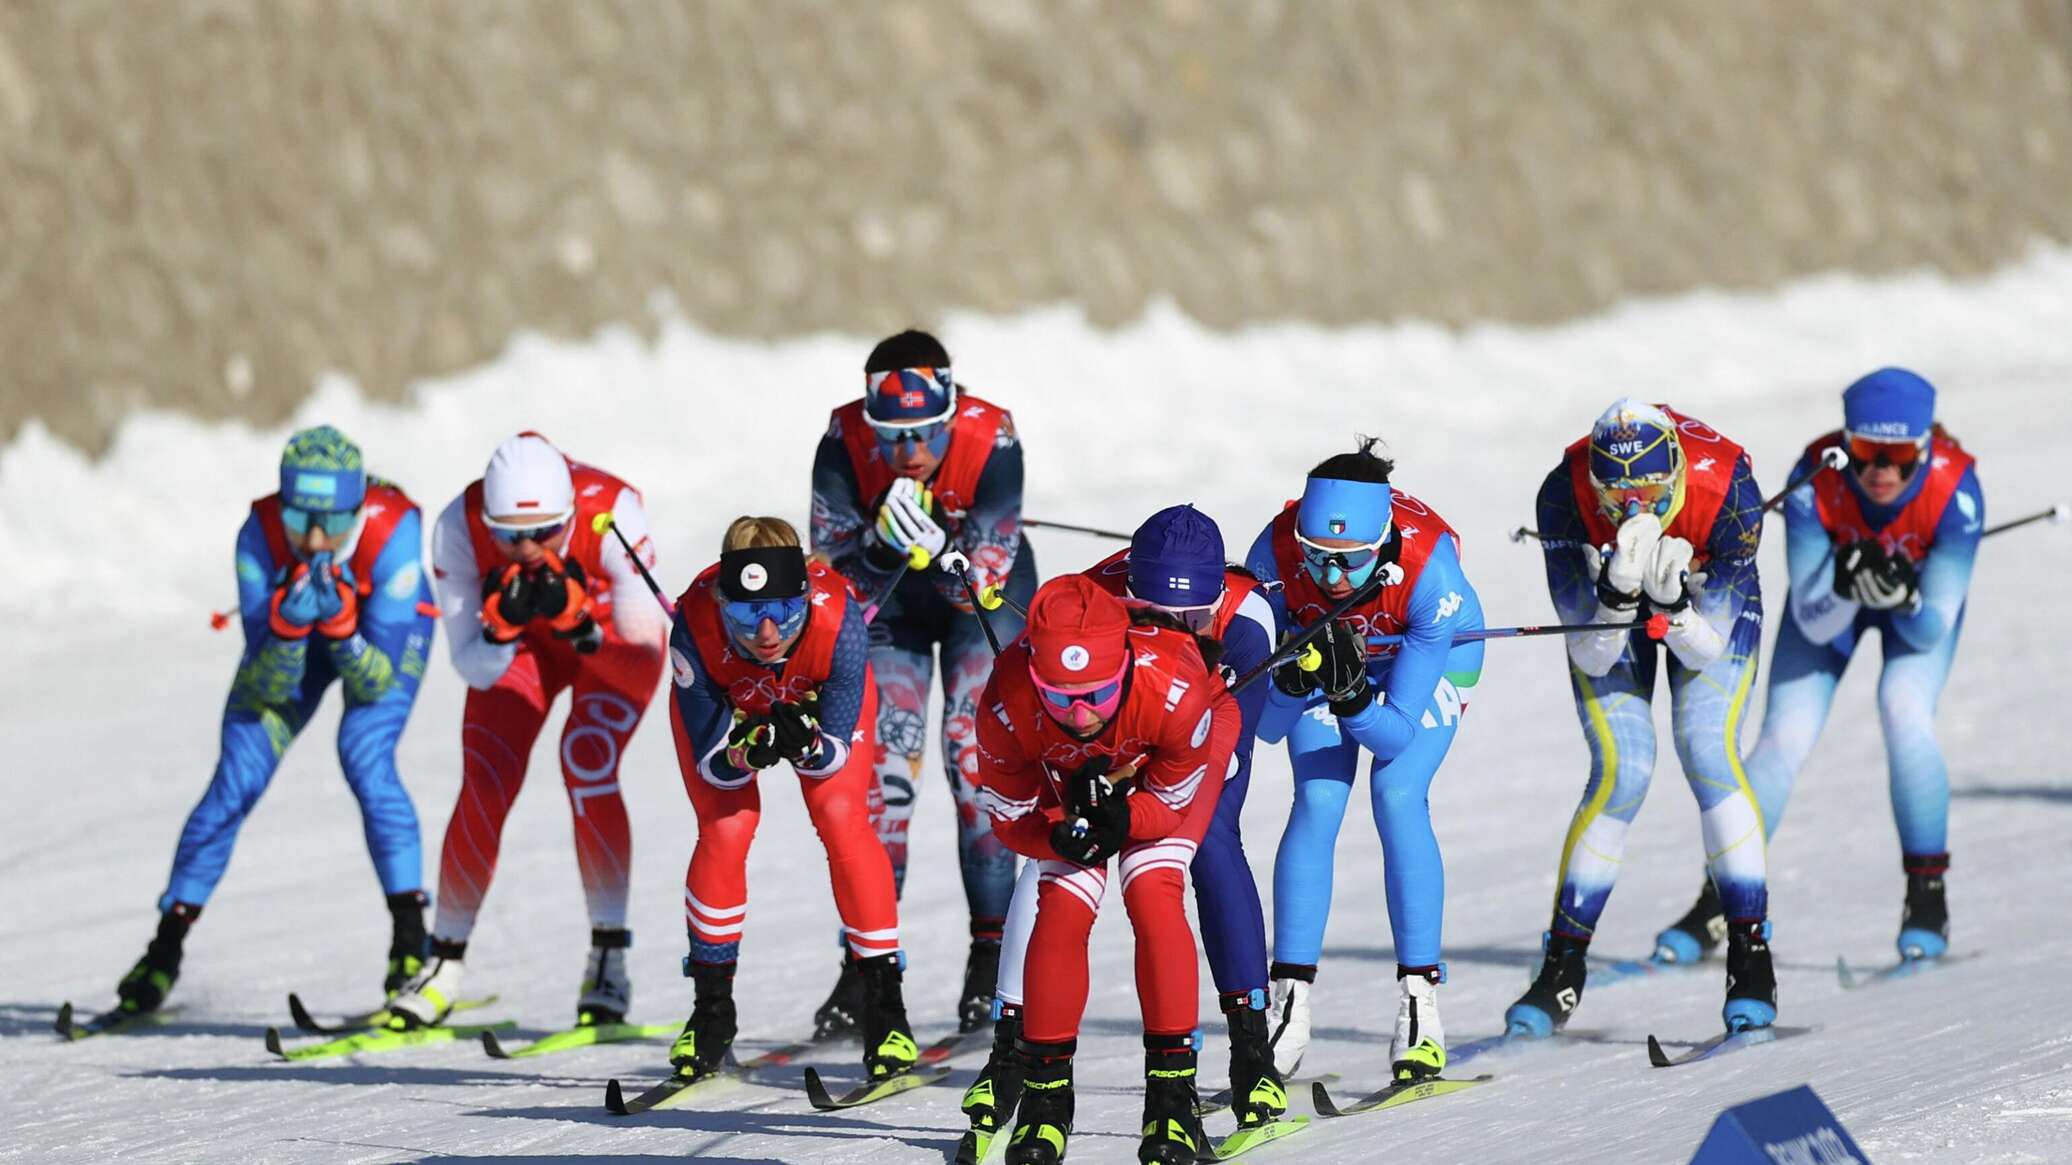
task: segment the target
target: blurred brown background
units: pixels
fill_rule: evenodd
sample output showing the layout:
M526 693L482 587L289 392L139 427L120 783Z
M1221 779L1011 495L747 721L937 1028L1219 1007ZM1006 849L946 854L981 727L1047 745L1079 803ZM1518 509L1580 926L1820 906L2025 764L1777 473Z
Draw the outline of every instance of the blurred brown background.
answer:
M1000 312L1067 301L1118 324L1161 295L1217 327L1273 318L1557 321L1636 293L1760 285L1818 269L1982 271L2040 240L2072 240L2072 7L2066 0L1398 3L1016 0L857 3L202 0L40 0L0 4L0 442L33 416L91 450L139 403L278 421L326 368L352 373L375 396L489 358L520 327L577 336L605 322L653 323L652 293L666 288L694 323L741 336L890 329L958 306Z

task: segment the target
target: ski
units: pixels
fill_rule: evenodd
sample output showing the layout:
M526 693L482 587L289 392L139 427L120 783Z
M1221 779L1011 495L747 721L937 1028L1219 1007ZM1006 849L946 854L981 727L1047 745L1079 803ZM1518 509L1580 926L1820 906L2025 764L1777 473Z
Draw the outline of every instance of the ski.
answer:
M1208 1116L1229 1108L1233 1097L1232 1089L1226 1087L1205 1098L1198 1100L1195 1111L1197 1116ZM1290 1089L1316 1083L1333 1084L1341 1078L1336 1072L1308 1076L1297 1076L1286 1081L1285 1086Z
M1258 1147L1300 1132L1308 1126L1310 1118L1305 1115L1277 1119L1249 1126L1241 1126L1229 1136L1214 1140L1211 1147L1214 1160L1230 1160Z
M293 1061L333 1058L470 1039L487 1030L510 1030L516 1027L515 1020L485 1025L438 1026L404 1030L377 1029L357 1032L320 1043L289 1048L283 1045L281 1033L277 1027L269 1027L264 1037L268 1051L281 1058Z
M393 1014L385 1007L371 1011L350 1014L333 1023L324 1023L314 1018L296 993L291 992L288 997L289 1010L295 1026L302 1031L314 1034L341 1035L371 1029L384 1028ZM456 1012L478 1009L495 1003L499 997L495 993L481 998L468 998L457 1001L451 1009Z
M960 1139L953 1159L956 1165L981 1165L990 1152L992 1146L999 1138L1000 1130L982 1131L974 1128L966 1131Z
M615 1023L577 1026L552 1033L524 1046L506 1049L493 1029L480 1032L480 1041L484 1050L491 1058L505 1060L538 1056L599 1044L672 1036L679 1030L675 1024L646 1025Z
M1474 1039L1448 1049L1448 1066L1456 1066L1480 1056L1515 1057L1539 1050L1571 1043L1601 1041L1605 1035L1601 1030L1563 1029L1545 1037L1522 1036L1508 1032Z
M993 1037L992 1031L982 1029L969 1032L958 1033L940 1038L921 1050L917 1058L917 1066L926 1067L942 1063L954 1057L982 1047L990 1050Z
M950 1075L951 1069L941 1067L925 1068L918 1067L884 1079L862 1082L839 1097L830 1096L815 1067L808 1066L805 1070L805 1080L809 1101L816 1110L826 1111L856 1107L876 1102L894 1095L939 1082Z
M1350 1105L1340 1106L1333 1099L1325 1085L1312 1084L1312 1100L1318 1115L1325 1117L1340 1117L1375 1111L1464 1090L1493 1080L1494 1076L1485 1074L1471 1078L1456 1079L1436 1078L1414 1082L1393 1084Z
M679 1071L630 1099L625 1097L619 1079L613 1078L607 1083L606 1108L618 1116L681 1105L697 1096L719 1091L745 1081L751 1072L793 1063L822 1045L841 1037L833 1037L828 1041L802 1041L780 1046L744 1062L729 1061L718 1069L700 1074Z
M1815 1031L1812 1027L1773 1027L1720 1033L1674 1057L1668 1056L1655 1035L1648 1035L1647 1045L1650 1063L1657 1068L1680 1066L1698 1062L1723 1054Z
M1979 951L1963 954L1904 958L1896 964L1869 971L1852 968L1843 957L1837 957L1836 968L1839 984L1845 990L1853 990L1911 977L1934 970L1946 965L1975 958Z
M119 1032L133 1027L150 1026L163 1022L180 1011L179 1006L138 1013L126 1012L119 1007L97 1014L82 1022L74 1023L75 1010L69 1001L61 1005L53 1025L54 1031L71 1042L99 1035Z

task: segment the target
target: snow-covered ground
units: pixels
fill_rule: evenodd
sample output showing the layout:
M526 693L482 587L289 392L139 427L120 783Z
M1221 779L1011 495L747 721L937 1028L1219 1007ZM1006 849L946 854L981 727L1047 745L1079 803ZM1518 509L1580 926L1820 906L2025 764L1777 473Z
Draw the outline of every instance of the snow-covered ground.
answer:
M32 427L0 455L1 592L0 786L13 817L0 858L0 1159L448 1161L505 1160L942 1161L962 1128L955 1097L977 1062L963 1059L951 1081L849 1115L815 1114L788 1077L690 1110L614 1119L601 1107L604 1080L658 1076L659 1045L618 1045L506 1065L458 1045L331 1063L276 1063L259 1044L291 989L332 1010L367 1005L379 981L387 924L332 749L335 700L290 753L187 949L177 1024L65 1046L47 1030L60 1000L100 1007L145 942L182 816L206 783L236 643L207 629L206 610L231 602L230 539L248 499L268 489L282 431L140 416L104 461L90 464ZM1364 431L1390 440L1403 486L1436 505L1466 537L1466 564L1493 622L1536 622L1548 612L1537 553L1506 541L1559 450L1615 395L1667 399L1749 445L1772 488L1805 440L1837 423L1839 388L1878 363L1908 363L1942 386L1942 417L1977 455L1994 519L2072 497L2072 253L2045 252L1986 281L1816 279L1767 296L1687 295L1552 330L1268 327L1215 335L1168 310L1109 334L1062 310L1011 319L955 318L944 330L963 380L1015 409L1029 449L1029 515L1126 529L1157 505L1196 500L1241 548L1314 463ZM1818 1025L1812 1036L1674 1072L1647 1068L1644 1036L1696 1041L1718 1025L1719 967L1591 990L1575 1023L1593 1039L1493 1065L1494 1085L1383 1115L1319 1125L1259 1160L1683 1161L1723 1106L1810 1081L1875 1161L2040 1162L2072 1160L2072 1019L2065 1007L2072 781L2066 767L2064 578L2072 574L2072 531L2040 525L1987 544L1958 667L1939 716L1952 771L1955 947L1982 957L1909 981L1844 994L1832 963L1889 960L1902 891L1867 663L1853 671L1770 857L1784 1023ZM772 346L718 340L671 321L654 347L622 332L571 345L524 337L490 367L423 387L407 407L365 405L345 383L326 383L296 420L337 422L429 509L444 505L509 431L532 426L646 489L668 581L680 587L713 553L724 522L744 511L804 517L808 462L826 410L855 393L866 338L825 337ZM1554 641L1499 643L1432 799L1449 873L1447 1027L1455 1044L1496 1032L1535 959L1562 835L1587 764ZM508 829L501 871L470 952L471 985L503 993L502 1013L540 1030L569 1018L587 935L549 736ZM799 1035L835 972L834 915L809 827L787 778L767 789L739 992L748 1047ZM1394 990L1375 835L1359 808L1344 829L1310 1064L1359 1086L1385 1073ZM688 1008L678 887L695 829L658 712L632 745L624 782L635 828L636 1018L679 1022ZM1127 922L1111 915L1097 926L1073 1161L1131 1160L1140 1071ZM946 794L938 785L922 799L905 911L911 1012L924 1039L947 1028L966 938ZM1696 889L1700 863L1693 804L1668 760L1596 947L1637 957ZM441 651L401 753L425 828L428 879L457 787L460 692ZM1265 885L1288 799L1284 755L1262 748L1246 823ZM1108 545L1040 531L1033 539L1046 574L1087 565ZM1225 1046L1204 971L1205 1080L1221 1082ZM1777 602L1781 538L1763 552Z

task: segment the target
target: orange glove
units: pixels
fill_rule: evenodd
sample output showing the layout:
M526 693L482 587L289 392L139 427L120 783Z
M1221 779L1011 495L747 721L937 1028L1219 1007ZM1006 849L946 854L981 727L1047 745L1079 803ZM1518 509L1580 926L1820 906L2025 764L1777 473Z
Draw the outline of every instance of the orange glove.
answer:
M535 600L537 585L515 562L489 571L483 581L483 601L481 616L484 638L491 643L506 644L514 642L522 635L525 624L537 614Z
M580 653L594 652L601 644L603 635L593 616L593 601L587 587L587 575L579 562L564 559L550 551L534 579L534 608L538 616L545 619L556 637L572 641Z

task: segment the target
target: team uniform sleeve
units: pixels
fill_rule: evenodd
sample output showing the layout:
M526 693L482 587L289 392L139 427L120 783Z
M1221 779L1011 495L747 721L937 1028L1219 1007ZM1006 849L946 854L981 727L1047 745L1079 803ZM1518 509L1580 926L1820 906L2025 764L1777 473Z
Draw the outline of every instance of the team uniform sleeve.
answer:
M1596 621L1601 609L1589 563L1598 554L1575 498L1571 472L1564 461L1545 477L1536 500L1535 513L1549 594L1558 622L1570 624ZM1631 632L1601 631L1564 636L1566 652L1572 664L1586 675L1600 677L1607 674L1628 649Z
M1271 644L1277 644L1292 630L1276 561L1272 551L1272 524L1270 521L1255 539L1246 556L1245 567L1264 585L1258 593L1264 597L1271 620L1268 628ZM1283 740L1299 718L1308 702L1282 693L1269 677L1256 682L1244 695L1248 696L1258 689L1259 712L1252 731L1254 736L1271 744Z
M1737 621L1747 616L1760 623L1762 611L1757 560L1764 520L1763 499L1746 453L1737 458L1728 492L1707 536L1705 582L1694 590L1691 607L1699 618L1673 628L1665 638L1665 646L1687 667L1698 670L1708 666L1727 650Z
M1013 852L1035 859L1059 860L1049 838L1057 819L1043 803L1044 782L1040 760L1031 756L1007 723L997 681L990 678L980 697L976 731L979 772L978 806L989 816L995 836Z
M1183 700L1178 708L1164 718L1162 735L1148 763L1138 771L1138 788L1128 799L1130 818L1128 836L1133 840L1150 840L1170 836L1182 826L1197 798L1217 799L1228 771L1241 727L1241 712L1237 702L1210 682L1208 692Z
M658 602L654 601L635 561L617 537L607 535L602 544L601 563L613 590L612 623L618 637L628 643L649 648L659 653L670 632L670 619ZM639 495L630 488L622 488L612 507L612 521L639 557L638 562L652 573L658 562L647 516Z
M424 596L422 523L419 511L412 507L398 521L373 564L369 594L361 601L357 630L352 636L326 644L350 704L366 704L380 699L401 685L406 674L422 675L424 642L418 642L416 652L410 650L412 636L417 633L420 617L418 606Z
M814 755L796 768L802 776L825 777L837 772L848 762L853 745L859 742L858 724L869 679L868 664L869 640L860 603L848 602L834 650L829 678L821 687L817 705L821 736Z
M867 533L876 515L866 513L848 451L838 434L832 430L819 441L813 464L809 534L810 550L826 559L841 574L867 594L880 595L899 564L884 565L872 559L872 541Z
M1247 595L1226 627L1221 641L1223 648L1222 664L1235 676L1245 675L1269 657L1275 641L1273 612L1265 594L1255 589ZM1235 748L1241 772L1249 768L1253 745L1270 692L1274 690L1270 680L1260 679L1233 696L1240 710L1240 732Z
M1826 645L1851 629L1862 607L1854 598L1836 595L1833 584L1835 553L1831 534L1819 519L1814 486L1808 481L1790 492L1784 504L1789 616L1809 644ZM1794 469L1794 478L1807 472L1809 460L1803 456Z
M720 788L737 788L752 780L755 773L730 765L724 754L732 728L733 710L730 699L711 677L683 620L685 607L681 605L671 624L669 647L671 660L673 710L688 742L699 777Z
M1928 650L1951 634L1966 601L1977 552L1985 524L1985 505L1974 467L1968 468L1939 520L1934 542L1920 572L1918 609L1893 619L1893 628L1916 650Z
M1423 568L1410 600L1408 627L1387 676L1385 698L1372 702L1351 717L1340 719L1340 729L1382 761L1393 759L1415 740L1450 653L1456 632L1476 629L1481 621L1468 613L1480 609L1459 562L1452 538L1443 540Z
M959 530L961 548L971 563L976 583L981 591L990 584L1004 588L1021 548L1024 475L1023 451L1016 436L1010 431L1001 435L983 470ZM946 599L963 611L971 609L960 580L946 572L938 572L937 585Z
M463 681L472 689L487 690L502 677L517 654L517 643L495 644L483 638L481 620L481 587L485 572L477 562L466 525L464 493L447 506L435 524L432 542L434 583L452 662Z
M235 559L241 625L245 641L232 687L232 703L252 713L287 703L306 672L308 639L280 639L268 627L272 592L278 584L280 569L273 566L256 514L248 517L238 534Z

